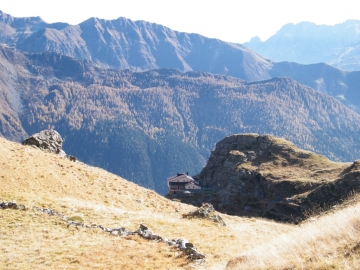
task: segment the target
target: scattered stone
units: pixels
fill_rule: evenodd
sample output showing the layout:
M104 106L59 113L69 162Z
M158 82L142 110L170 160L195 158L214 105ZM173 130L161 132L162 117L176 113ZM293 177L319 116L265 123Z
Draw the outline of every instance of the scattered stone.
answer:
M75 162L77 160L75 156L67 155L64 156L69 159L71 161Z
M216 214L215 211L214 207L209 203L203 203L201 207L194 211L186 214L183 214L183 217L187 218L191 218L195 217L199 218L203 218L214 221L215 222L219 224L219 225L226 226L225 222L223 220L220 215Z
M140 224L140 227L135 233L146 239L153 240L163 241L169 246L177 247L179 250L185 252L189 259L194 260L204 259L205 257L206 256L198 252L193 244L188 242L188 240L184 239L176 239L178 240L173 239L169 242L166 238L162 238L160 235L154 234L148 229L148 227L143 224Z
M178 239L177 242L176 242L180 250L183 251L186 249L186 243L187 243L189 242L185 239Z
M167 245L169 246L173 246L177 245L175 241L166 241Z
M186 254L188 255L190 259L195 260L205 259L206 256L197 251L195 247L188 247L190 248L186 248L185 253Z
M33 208L34 210L42 212L50 216L58 216L62 218L62 220L67 220L67 217L66 216L55 211L49 208L41 208L34 206Z
M11 202L4 201L0 203L0 208L3 209L15 209L26 210L26 207L23 205L18 205L15 201Z
M360 249L360 242L359 242L349 251L351 252L347 252L345 255L345 257L348 257L352 255Z
M83 223L70 220L68 220L67 225L67 227L70 227L72 225L76 227L77 228L81 227L85 227L85 225Z
M50 216L58 216L62 218L66 223L67 227L74 226L76 229L81 228L99 228L103 231L108 233L113 236L125 236L138 234L139 236L149 240L153 240L161 242L165 242L169 246L176 247L187 255L189 259L196 261L205 259L205 255L198 252L194 245L190 243L185 239L173 239L170 241L166 238L164 238L157 234L153 234L151 230L144 224L140 224L139 229L134 232L128 231L124 228L108 228L101 226L103 225L91 224L86 225L82 222L69 219L64 215L57 212L49 208L41 208L34 206L33 209L44 213ZM12 209L25 209L25 206L19 206L14 202L0 202L0 208L3 209L9 208ZM213 209L211 205L210 209Z
M143 224L140 224L140 230L144 230L142 231L147 230L148 230L148 227Z

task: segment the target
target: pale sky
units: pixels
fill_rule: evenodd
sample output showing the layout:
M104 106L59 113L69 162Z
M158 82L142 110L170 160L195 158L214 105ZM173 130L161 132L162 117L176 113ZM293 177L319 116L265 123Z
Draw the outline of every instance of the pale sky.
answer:
M163 25L177 31L200 34L209 37L237 43L249 41L251 37L258 36L264 41L274 34L286 23L298 23L302 21L310 21L315 23L333 25L351 19L360 20L360 0L354 0L85 0L81 1L77 0L0 0L0 10L13 16L20 17L39 16L48 23L57 22L66 22L72 24L77 24L91 17L96 17L109 20L123 17L135 20L143 20Z

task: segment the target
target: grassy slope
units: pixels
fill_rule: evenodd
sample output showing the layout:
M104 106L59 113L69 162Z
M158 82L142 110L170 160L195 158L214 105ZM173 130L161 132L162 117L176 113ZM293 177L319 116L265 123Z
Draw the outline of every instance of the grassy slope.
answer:
M101 169L88 166L79 162L75 163L52 154L45 153L33 148L20 145L0 138L0 200L16 200L18 204L24 204L30 207L28 211L12 210L0 210L0 269L117 269L190 269L193 264L178 252L162 243L147 241L135 236L123 238L109 236L98 229L79 229L69 228L57 217L51 217L31 209L31 206L49 207L68 216L81 216L86 224L95 223L110 227L124 227L131 230L136 230L140 223L145 223L156 233L168 238L185 238L196 245L199 251L207 255L206 264L200 267L207 269L223 269L228 261L243 251L256 247L261 243L270 241L273 236L294 230L292 226L274 223L263 220L234 217L222 215L228 227L219 227L209 221L194 219L190 220L182 218L182 214L195 209L191 206L170 201L152 191L145 189Z
M322 216L311 218L306 222L297 227L291 232L275 236L273 240L248 251L244 252L237 258L229 262L226 269L330 269L360 269L360 245L358 245L360 237L360 219L359 215L360 207L359 197L356 197L350 205Z
M206 265L194 266L198 269L224 269L228 261L227 269L359 269L360 258L358 249L351 256L345 256L356 244L360 238L360 204L356 203L342 209L311 220L298 226L281 224L260 219L235 217L222 215L228 227L218 227L211 222L197 219L182 219L181 214L195 209L191 206L170 201L149 190L145 189L101 169L88 166L79 162L75 163L52 154L45 153L30 147L26 147L0 138L0 200L16 200L20 205L49 207L68 216L81 216L86 224L95 223L110 227L124 227L135 231L141 223L145 223L156 233L169 238L185 238L194 243L198 250L207 255ZM50 217L30 208L26 211L6 209L0 211L0 269L193 269L194 263L189 261L176 250L157 242L144 240L136 236L122 238L110 236L99 229L82 229L68 228L59 217Z

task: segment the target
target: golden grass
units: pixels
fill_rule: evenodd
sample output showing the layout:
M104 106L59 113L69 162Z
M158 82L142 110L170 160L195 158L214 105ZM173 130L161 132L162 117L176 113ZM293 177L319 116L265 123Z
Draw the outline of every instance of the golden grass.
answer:
M0 139L0 200L16 200L18 204L24 204L30 207L29 211L11 210L0 210L0 269L194 269L224 269L227 262L238 254L263 242L268 241L275 235L291 231L294 226L275 223L264 220L221 215L228 226L220 227L210 221L198 219L183 219L182 214L196 210L193 206L171 201L153 192L100 169L79 162L75 163L63 158L26 146ZM95 223L108 227L124 227L129 230L137 230L140 223L144 223L155 233L170 239L184 238L193 243L199 251L207 256L205 265L197 265L190 261L178 251L161 243L145 240L137 236L123 238L110 236L98 229L81 229L77 230L73 227L67 228L59 217L51 217L31 209L32 206L48 207L69 217L81 218L85 224Z
M352 163L348 162L333 162L324 156L308 151L300 149L290 142L281 138L272 137L271 139L273 144L270 156L264 155L257 157L256 162L249 160L248 161L237 165L238 170L256 171L269 181L283 181L292 182L291 185L299 190L303 189L302 193L294 194L291 198L295 200L307 196L308 193L320 184L334 181L340 177L343 176L344 172L348 171Z
M360 204L356 204L311 220L298 226L278 223L260 219L221 215L227 226L222 227L210 221L198 219L184 219L181 215L196 209L192 206L169 200L153 192L100 169L79 162L75 163L61 157L5 140L0 137L0 200L16 200L18 204L24 204L30 207L27 211L15 210L0 210L0 269L224 269L229 261L228 269L359 269L360 257L358 250L349 256L345 256L360 239ZM108 227L124 227L129 230L137 230L140 223L144 223L155 233L170 239L185 238L196 246L199 251L207 256L205 264L198 265L190 261L177 250L158 242L145 240L137 236L125 237L114 237L98 229L90 229L67 227L60 217L52 217L31 209L32 206L49 207L69 217L83 220L85 224L95 223Z
M99 229L76 229L72 227L68 228L55 217L49 217L44 214L27 211L4 210L1 214L0 240L2 244L0 250L1 254L0 269L163 269L175 266L175 269L181 269L189 264L185 256L176 255L176 251L168 247L163 243L150 242L135 236L127 238L115 237L105 233Z
M227 269L360 269L360 248L351 253L352 248L360 241L360 202L353 205L342 209L319 217L310 218L307 222L303 223L292 231L281 235L274 236L273 240L248 251L244 252L237 258L228 263Z

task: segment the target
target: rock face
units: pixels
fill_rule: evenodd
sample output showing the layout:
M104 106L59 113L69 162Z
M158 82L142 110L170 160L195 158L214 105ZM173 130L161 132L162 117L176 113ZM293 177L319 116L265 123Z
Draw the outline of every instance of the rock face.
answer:
M207 164L200 174L194 177L199 180L201 186L211 191L201 194L194 194L190 202L199 204L203 202L211 202L218 211L236 215L259 216L287 222L297 222L305 218L304 212L312 211L319 207L326 207L336 204L354 191L360 191L359 185L360 181L360 162L348 163L339 163L333 162L320 155L299 149L289 141L268 135L248 134L240 134L227 137L218 143ZM184 198L180 200L188 200Z
M25 145L30 145L38 147L40 149L53 153L57 154L61 153L63 140L58 132L54 130L44 130L31 136L25 140L24 140L22 144Z

